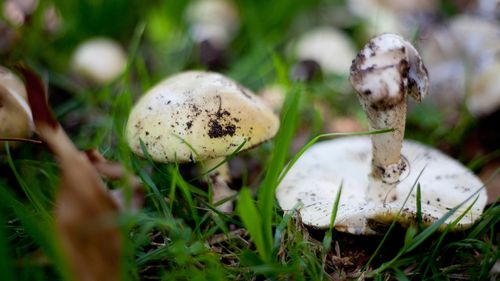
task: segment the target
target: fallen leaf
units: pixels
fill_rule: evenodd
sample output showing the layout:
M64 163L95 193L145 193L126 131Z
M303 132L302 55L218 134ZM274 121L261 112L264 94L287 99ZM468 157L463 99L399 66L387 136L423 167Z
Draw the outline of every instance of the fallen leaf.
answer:
M120 163L109 161L102 156L96 149L90 149L85 151L86 156L100 175L110 180L125 180L126 184L131 188L131 197L127 199L127 190L120 188L112 190L111 195L121 210L128 210L135 212L141 209L144 203L144 190L140 180L137 176L127 173L123 166Z
M120 280L121 268L121 244L122 240L118 224L118 207L116 203L108 192L97 171L87 157L76 148L52 114L48 104L45 88L40 78L32 71L23 66L16 67L26 81L29 103L32 111L37 133L44 142L57 158L61 171L61 182L55 205L55 218L57 230L74 280L84 281L89 280Z

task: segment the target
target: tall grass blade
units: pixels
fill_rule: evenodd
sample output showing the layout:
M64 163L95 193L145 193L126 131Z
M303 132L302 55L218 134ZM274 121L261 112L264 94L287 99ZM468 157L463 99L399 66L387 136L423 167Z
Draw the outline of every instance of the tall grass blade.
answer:
M275 143L270 162L269 161L265 177L258 191L257 202L262 218L263 237L265 246L267 249L271 249L273 244L272 223L275 198L274 194L279 176L280 172L284 166L288 153L288 149L291 143L295 130L298 118L299 100L302 89L300 86L299 88L288 93L285 102L285 112L281 121L281 126L275 139ZM270 257L262 257L266 260L270 260Z
M237 207L237 211L242 221L249 233L252 239L256 246L260 256L265 262L270 262L271 247L268 245L264 238L265 233L263 232L266 228L262 227L263 221L262 217L253 201L251 193L248 188L243 188L239 194L239 198Z

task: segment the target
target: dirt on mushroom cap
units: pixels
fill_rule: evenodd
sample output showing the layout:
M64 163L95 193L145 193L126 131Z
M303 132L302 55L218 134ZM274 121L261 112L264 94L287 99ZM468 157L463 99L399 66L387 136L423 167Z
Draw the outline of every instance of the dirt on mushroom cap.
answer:
M217 73L194 71L189 71L168 78L153 88L138 101L131 112L127 126L127 137L130 146L135 153L142 155L140 144L141 138L153 160L163 162L181 162L196 161L229 155L246 141L243 150L252 147L273 137L276 133L279 126L279 120L263 102L249 90L239 85L235 82Z

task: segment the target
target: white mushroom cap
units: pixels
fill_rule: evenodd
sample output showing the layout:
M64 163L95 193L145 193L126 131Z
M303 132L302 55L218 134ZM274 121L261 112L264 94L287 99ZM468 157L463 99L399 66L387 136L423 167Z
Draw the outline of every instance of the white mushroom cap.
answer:
M173 76L161 82L146 93L137 103L131 111L126 129L127 139L132 150L139 155L143 155L140 145L140 138L144 142L149 153L155 161L164 162L176 162L199 161L229 155L246 140L243 150L257 145L273 137L277 132L279 125L279 120L267 106L252 92L226 77L218 73L195 71L188 71Z
M388 198L389 203L378 203L375 198L367 198L371 165L372 145L369 137L347 137L345 138L318 143L305 152L290 170L278 187L276 193L279 203L283 210L290 211L298 207L303 223L319 228L328 228L338 188L343 186L335 224L336 230L359 234L370 234L379 233L378 222L389 223L399 210L422 170L422 174L418 181L421 186L421 208L424 225L430 225L470 196L483 185L480 180L461 164L440 152L413 141L404 141L401 153L410 168L400 177L400 181L394 189L396 193L391 193L393 198ZM468 228L481 214L487 199L486 191L483 189L471 210L460 221L457 228ZM403 224L408 224L416 221L416 186L403 209L399 222ZM459 217L474 200L470 200L447 220L447 224Z
M23 83L16 75L6 68L0 66L0 137L18 137L20 138L29 136L34 128L31 111L27 102L27 95L25 87Z
M6 0L3 4L3 12L4 18L8 20L12 25L20 26L24 24L28 16L32 14L38 6L38 0Z
M127 57L122 47L115 41L109 38L94 38L81 43L72 56L72 69L79 74L89 79L93 82L99 84L105 84L110 82L124 72L127 62Z
M349 38L346 35L332 27L319 27L304 34L299 40L295 48L296 57L300 60L312 60L316 62L320 65L323 72L328 73L333 73L337 74L348 75L352 57L354 57L356 53L353 45Z
M398 0L349 0L346 4L352 13L362 19L366 22L367 32L370 37L383 32L390 32L403 34L405 37L412 35L420 24L420 20L414 16L424 13L432 12L437 6L438 1L434 0L406 0L402 1Z
M239 21L237 8L235 6L231 1L225 0L198 0L193 2L186 10L186 19L191 25L190 29L193 39L197 42L201 42L207 40L214 44L220 48L225 47L232 39L235 35L239 27Z
M405 90L407 89L410 96L419 102L427 96L428 88L428 82L427 71L417 50L407 41L399 35L390 33L385 33L371 39L369 43L361 50L352 64L350 81L358 93L363 93L365 97L373 103L389 103L386 105L393 105L405 98ZM384 106L387 104L379 104L379 106Z
M446 116L454 115L459 116L461 106L466 95L466 85L470 82L471 90L466 102L472 114L479 116L490 113L498 108L498 99L500 92L490 91L496 89L496 79L487 78L494 73L494 70L499 61L498 55L500 51L500 27L497 23L480 18L469 16L458 16L451 20L449 25L434 30L424 36L425 40L421 40L420 48L422 56L426 63L430 77L430 102L436 104L445 111Z
M471 57L478 57L486 55L491 56L500 51L500 27L496 21L492 21L477 17L462 15L463 16L458 16L452 19L450 23L450 31L452 35L459 44L465 54Z
M389 10L396 13L410 13L428 11L432 11L437 7L438 1L434 0L407 0L403 1L397 0L348 0L348 4L352 11L359 15L369 16L369 14L381 8Z
M471 83L471 91L466 103L469 110L473 115L478 116L487 115L500 108L500 58L499 60L491 64L485 69L473 76Z

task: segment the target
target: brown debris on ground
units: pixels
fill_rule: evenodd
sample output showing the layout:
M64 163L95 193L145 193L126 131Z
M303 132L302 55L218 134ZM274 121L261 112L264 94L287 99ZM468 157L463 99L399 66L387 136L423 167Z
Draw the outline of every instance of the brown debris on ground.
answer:
M100 160L92 164L88 157L77 149L53 116L49 107L44 86L40 78L32 71L24 67L17 68L26 81L29 103L32 110L37 133L44 142L57 158L61 171L61 182L55 205L55 216L56 228L62 242L64 253L67 259L72 280L120 280L122 252L121 245L122 238L118 224L118 205L109 193L100 178L97 170L103 171L109 176L115 174L103 168L117 168L109 165L103 167L104 160Z

